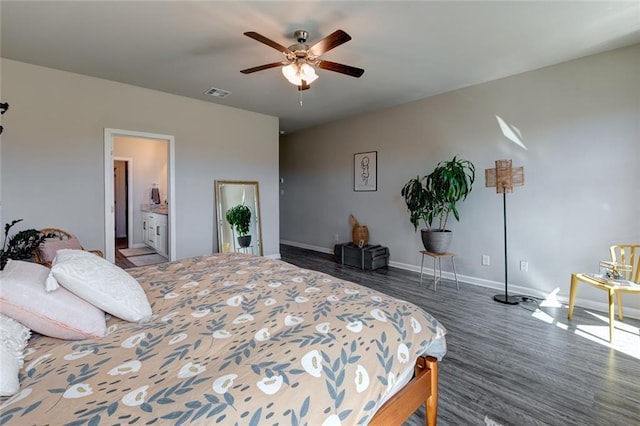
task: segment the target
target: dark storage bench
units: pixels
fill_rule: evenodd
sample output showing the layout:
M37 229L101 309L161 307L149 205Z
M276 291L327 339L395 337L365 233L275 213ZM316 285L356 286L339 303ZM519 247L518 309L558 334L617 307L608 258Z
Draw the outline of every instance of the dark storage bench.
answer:
M336 244L334 248L334 253L336 257L336 261L346 265L373 270L382 267L388 266L389 262L389 249L380 245L367 245L360 248L351 242L348 243Z

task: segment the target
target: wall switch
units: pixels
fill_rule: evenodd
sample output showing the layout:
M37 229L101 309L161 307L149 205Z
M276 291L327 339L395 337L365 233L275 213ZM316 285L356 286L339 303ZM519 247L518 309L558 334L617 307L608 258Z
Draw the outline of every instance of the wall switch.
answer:
M490 256L486 255L483 255L482 258L482 265L487 266L491 265L490 264Z
M520 270L524 272L527 272L528 270L528 262L526 261L520 261Z
M334 240L337 242L341 241L339 239L339 234L336 233L334 236Z

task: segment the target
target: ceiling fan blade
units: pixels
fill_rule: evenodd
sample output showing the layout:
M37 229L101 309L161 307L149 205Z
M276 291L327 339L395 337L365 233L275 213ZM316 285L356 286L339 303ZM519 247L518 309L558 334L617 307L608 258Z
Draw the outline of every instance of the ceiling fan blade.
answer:
M254 32L245 32L244 35L269 46L277 50L286 55L294 53L286 47L258 33Z
M316 65L320 68L344 74L358 78L363 75L364 69L354 67L334 62L322 60Z
M340 45L347 42L352 39L347 33L342 30L337 30L312 46L309 50L309 52L316 56L319 56Z
M288 63L286 62L273 62L275 63L271 63L246 69L239 71L244 74L249 74L255 72L272 68L285 65Z

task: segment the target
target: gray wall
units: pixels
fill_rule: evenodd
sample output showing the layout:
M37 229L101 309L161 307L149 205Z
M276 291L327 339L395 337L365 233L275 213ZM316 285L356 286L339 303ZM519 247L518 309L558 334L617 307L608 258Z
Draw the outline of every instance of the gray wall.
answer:
M504 278L502 199L493 188L484 188L484 169L493 167L496 159L512 159L514 166L524 166L526 184L508 195L510 280L514 290L535 295L557 294L561 299L568 297L570 274L574 271L597 271L599 259L609 259L608 246L615 243L640 243L640 44L460 90L281 137L280 175L285 181L281 186L281 240L327 252L333 247L335 233L344 241L350 240L349 213L368 226L372 242L389 246L393 265L416 270L420 264L421 241L411 225L399 190L410 178L429 173L437 163L457 155L474 163L478 171L472 194L460 205L461 221L450 220L448 227L455 232L451 250L457 254L458 273L468 282L501 288ZM378 192L353 192L353 153L378 150ZM604 308L605 292L581 286L577 295L582 305ZM509 141L500 131L496 115L520 131L526 150ZM640 297L625 297L626 314L640 316ZM529 272L519 271L519 260L529 261ZM490 255L491 266L481 266L481 255ZM443 267L450 270L449 262L443 261Z
M214 223L214 179L259 181L260 187L265 255L279 255L278 144L278 118L114 82L3 59L1 65L2 100L10 103L10 111L3 115L4 132L2 136L1 157L2 208L0 222L4 223L15 218L23 218L22 228L58 227L73 232L87 248L104 248L104 127L169 135L175 136L176 214L177 258L210 253L217 247Z

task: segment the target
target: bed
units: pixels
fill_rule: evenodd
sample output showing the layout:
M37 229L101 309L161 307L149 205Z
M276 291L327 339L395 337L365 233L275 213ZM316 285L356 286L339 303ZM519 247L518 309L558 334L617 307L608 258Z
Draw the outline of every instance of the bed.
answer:
M5 424L233 424L249 425L280 424L346 425L351 424L400 424L421 405L427 403L427 424L435 424L437 412L437 363L446 353L445 330L430 314L411 304L358 285L314 271L301 269L282 261L239 254L217 254L127 270L144 288L153 312L152 320L144 323L127 322L115 317L108 318L106 337L79 341L68 341L37 335L30 339L20 376L20 391L12 397L0 399L0 423Z

